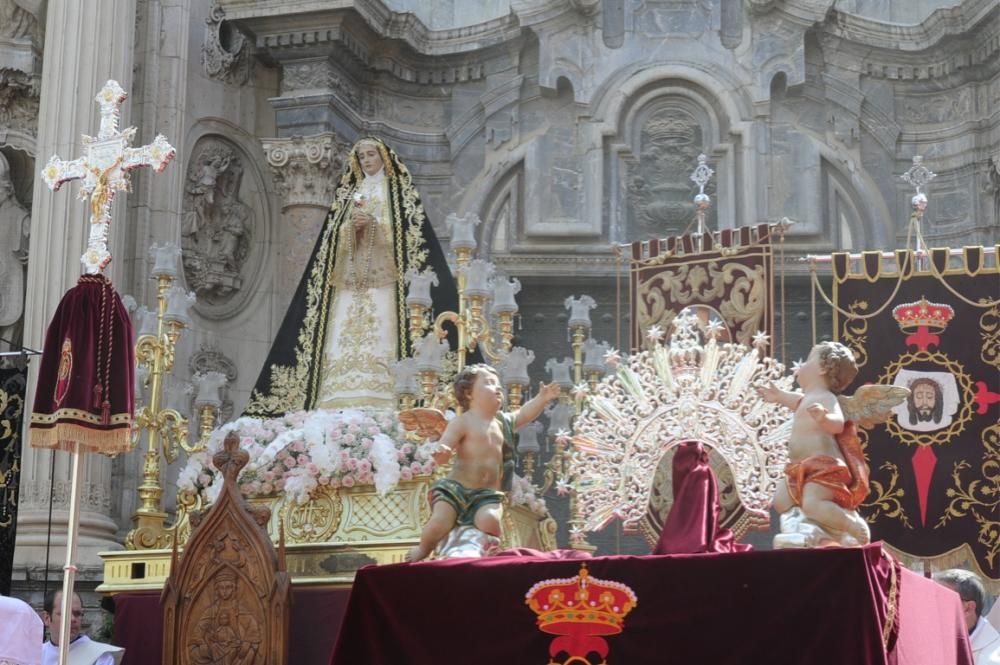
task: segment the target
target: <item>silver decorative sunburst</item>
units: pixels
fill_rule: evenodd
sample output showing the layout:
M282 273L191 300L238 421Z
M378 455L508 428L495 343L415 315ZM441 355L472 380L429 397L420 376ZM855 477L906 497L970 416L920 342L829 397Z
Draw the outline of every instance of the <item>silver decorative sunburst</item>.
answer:
M675 319L672 334L666 343L633 354L588 395L583 411L575 422L569 464L569 483L577 497L575 521L587 531L598 531L616 518L622 520L625 532L635 532L648 507L652 482L663 453L685 441L697 440L716 450L731 468L741 504L760 521L766 523L769 506L787 461L787 443L791 420L788 410L764 401L756 390L772 382L781 389L790 389L792 380L778 361L763 355L763 349L728 343L718 344L714 335L700 327L697 318L684 312Z

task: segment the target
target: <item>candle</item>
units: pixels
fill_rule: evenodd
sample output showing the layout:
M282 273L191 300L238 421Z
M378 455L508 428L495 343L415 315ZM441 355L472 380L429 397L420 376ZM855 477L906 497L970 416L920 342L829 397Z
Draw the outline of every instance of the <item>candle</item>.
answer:
M226 386L227 382L225 374L217 371L210 371L197 374L193 377L193 381L198 390L195 399L195 405L197 409L203 406L211 406L217 408L222 405L221 393L221 389Z
M181 255L181 249L176 245L172 243L166 243L161 246L155 244L150 247L150 253L153 257L154 263L151 273L154 278L165 277L175 278L178 274L178 260Z
M589 330L592 326L589 311L596 308L596 303L593 298L588 295L584 295L579 298L572 296L568 297L564 302L565 308L570 311L568 325L570 328L583 327Z
M515 278L509 280L505 278L496 278L493 283L493 302L492 311L494 314L507 313L516 313L518 310L518 305L515 299L515 294L519 293L521 289L521 284L519 280Z
M478 216L473 213L469 213L465 217L461 217L453 213L446 216L446 223L450 230L451 235L450 244L453 249L462 249L475 250L477 243L475 236L475 228L481 221Z
M405 301L407 305L417 305L428 307L432 306L432 300L430 291L432 286L438 286L439 282L437 275L433 270L428 269L420 273L412 269L406 273L405 278L408 288L408 292Z
M197 301L194 292L186 292L180 285L172 285L166 292L167 306L167 310L164 316L164 320L170 322L175 322L185 325L190 321L188 314L189 309Z

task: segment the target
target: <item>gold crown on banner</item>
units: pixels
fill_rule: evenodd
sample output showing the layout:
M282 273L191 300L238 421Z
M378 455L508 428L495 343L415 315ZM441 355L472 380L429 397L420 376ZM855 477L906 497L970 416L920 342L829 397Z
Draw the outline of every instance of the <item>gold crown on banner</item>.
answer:
M919 301L896 306L893 310L893 316L903 332L909 332L924 327L937 332L943 332L954 316L954 311L952 307L946 304L932 303L922 297Z
M577 634L600 635L610 635L619 633L623 630L624 618L637 604L637 596L631 588L619 582L591 578L584 562L578 575L572 578L544 580L535 584L526 594L526 603L538 616L538 627L543 632L559 635Z

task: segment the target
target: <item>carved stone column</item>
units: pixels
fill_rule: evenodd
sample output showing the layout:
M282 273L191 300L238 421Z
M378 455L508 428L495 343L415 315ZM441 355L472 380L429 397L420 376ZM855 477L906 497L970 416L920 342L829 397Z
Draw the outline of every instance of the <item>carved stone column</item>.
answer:
M95 135L99 127L99 109L93 98L106 81L114 77L126 91L131 88L136 3L130 0L48 0L45 29L47 45L43 58L37 144L38 163L44 163L52 153L71 160L82 153L81 134ZM48 322L65 291L75 283L82 271L80 260L88 233L84 207L75 197L79 185L71 184L54 194L37 175L34 182L31 228L31 252L28 263L27 290L31 295L26 305L24 344L41 349ZM22 459L21 502L19 507L15 575L22 575L44 565L48 523L49 488L54 485L50 566L57 567L64 561L69 499L69 454L25 447ZM103 455L87 455L81 498L80 540L78 550L79 580L85 581L99 575L103 567L97 552L122 548L114 538L118 527L111 515L111 460ZM125 257L120 233L112 233L111 250L116 257ZM27 405L33 404L37 362L28 386ZM124 224L124 215L117 214L117 224Z
M287 302L294 293L332 202L349 148L332 131L309 136L298 136L286 139L262 139L262 145L274 178L276 189L282 198L282 219L278 236L278 263L276 287L280 302Z

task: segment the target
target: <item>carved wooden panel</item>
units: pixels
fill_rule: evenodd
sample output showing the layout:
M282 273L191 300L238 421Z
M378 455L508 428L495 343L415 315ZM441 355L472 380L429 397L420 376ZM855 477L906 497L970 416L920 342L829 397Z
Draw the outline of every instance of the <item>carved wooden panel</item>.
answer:
M239 448L239 438L232 433L225 439L224 450L215 455L213 461L226 480L218 499L206 513L195 513L190 518L194 529L180 561L175 547L171 569L162 598L164 610L164 664L169 665L284 665L287 661L289 625L290 579L285 567L283 537L276 552L265 529L271 514L267 507L250 507L244 499L236 481L239 471L248 462L249 454Z

